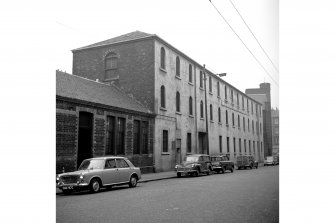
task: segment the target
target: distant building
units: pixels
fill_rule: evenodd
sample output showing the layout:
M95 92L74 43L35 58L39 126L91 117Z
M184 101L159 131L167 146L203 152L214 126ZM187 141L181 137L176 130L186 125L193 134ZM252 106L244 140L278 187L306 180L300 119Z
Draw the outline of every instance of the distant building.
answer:
M84 159L100 156L109 155L121 155L129 158L136 166L140 167L142 172L152 172L154 168L153 150L154 120L154 115L144 106L133 98L129 97L114 85L109 85L59 71L56 71L56 173L72 171L76 170Z
M201 153L212 154L227 153L231 160L235 160L236 156L240 154L253 155L262 163L264 155L263 146L263 129L262 104L242 92L206 69L200 64L156 35L136 31L124 35L73 50L73 74L93 80L115 85L147 107L150 113L154 114L153 147L154 162L156 171L164 171L173 170L176 163L180 163L188 154ZM205 94L207 98L207 108L206 105ZM206 121L208 125L208 132L206 128Z
M271 107L271 98L270 87L270 83L261 83L259 88L250 89L246 89L245 93L250 97L256 100L262 104L263 110L263 126L264 132L263 130L264 146L264 156L272 156L272 128Z
M277 107L276 109L272 109L272 123L273 129L272 127L273 144L272 151L273 155L278 155L279 153L279 111Z

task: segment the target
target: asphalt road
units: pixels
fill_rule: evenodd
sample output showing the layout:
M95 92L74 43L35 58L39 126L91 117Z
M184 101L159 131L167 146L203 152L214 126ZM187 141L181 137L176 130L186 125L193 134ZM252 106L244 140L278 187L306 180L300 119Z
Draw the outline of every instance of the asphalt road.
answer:
M57 222L118 222L122 223L133 222L141 222L145 223L156 222L219 222L249 222L266 223L279 222L279 166L270 167L261 167L257 169L247 170L237 170L233 173L215 174L208 176L177 178L138 184L137 188L128 188L127 186L117 187L94 194L83 192L70 195L65 195L61 194L56 196L56 212Z

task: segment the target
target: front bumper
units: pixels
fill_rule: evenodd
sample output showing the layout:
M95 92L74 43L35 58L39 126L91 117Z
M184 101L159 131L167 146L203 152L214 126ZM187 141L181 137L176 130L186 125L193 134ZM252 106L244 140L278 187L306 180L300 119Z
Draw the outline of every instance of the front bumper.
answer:
M187 168L177 168L176 171L177 173L186 174L193 173L197 171L195 169Z
M88 187L90 185L87 183L77 183L65 184L61 182L58 182L57 185L58 188L62 190L67 190L65 189L71 190L76 189L80 189Z

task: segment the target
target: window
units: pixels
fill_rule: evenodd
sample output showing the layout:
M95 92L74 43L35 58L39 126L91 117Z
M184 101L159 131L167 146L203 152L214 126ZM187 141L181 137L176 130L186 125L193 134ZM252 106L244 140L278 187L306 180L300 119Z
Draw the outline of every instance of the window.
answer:
M256 115L258 115L258 105L257 104L255 105L256 109Z
M125 160L121 159L116 159L116 163L118 168L128 168L129 166Z
M253 102L251 102L251 112L253 115Z
M191 148L192 144L191 137L191 133L187 133L187 153L191 153L192 151L192 146Z
M227 87L226 84L224 90L225 88L225 98L227 101Z
M249 121L249 117L248 119L248 132L250 132L250 126L249 123L250 125Z
M220 83L218 80L217 85L217 97L220 97Z
M236 97L237 95L237 107L239 107L239 94L237 93Z
M258 136L259 132L259 128L258 130L259 124L258 126L258 121L256 121L256 133Z
M242 151L242 149L241 146L242 148L241 142L241 138L239 138L239 153L243 152Z
M219 106L218 111L218 122L221 123L221 110Z
M242 95L242 108L244 111L244 97Z
M212 93L212 78L213 77L209 76L209 92Z
M189 64L189 82L192 83L193 81L192 75L193 77L192 72L192 66L193 65Z
M252 119L252 132L254 135L254 121Z
M251 140L249 140L249 154L251 154Z
M226 125L229 125L228 118L229 120L228 115L228 110L226 110Z
M229 137L227 137L227 153L231 152L230 151L230 147L229 146L230 142L229 141Z
M165 70L165 50L162 46L161 49L160 53L161 57L160 60L161 58L160 63L160 67Z
M222 152L222 137L220 134L219 139L219 150L221 154Z
M142 124L142 154L148 154L148 147L149 142L148 138L149 132L149 123L147 121L143 121Z
M105 169L117 168L116 164L115 159L109 159L111 160L107 160L105 164Z
M180 112L180 94L178 90L176 93L176 111L179 112Z
M107 144L106 155L115 155L115 117L109 116L107 116L107 137L106 142Z
M238 114L238 128L240 128L240 116Z
M233 104L233 90L231 90L231 101Z
M176 58L176 76L180 77L180 60L178 56Z
M247 148L246 139L244 139L244 146L245 154L247 152Z
M247 98L247 112L249 112L249 102Z
M210 104L210 120L213 121L213 113L212 104Z
M260 122L260 134L262 134L262 126Z
M261 141L261 153L263 153L263 143Z
M246 128L245 130L245 117L243 117L243 130L245 133Z
M234 123L234 113L232 113L232 126L234 127L235 126Z
M168 152L168 131L167 130L163 130L163 152Z
M165 88L163 84L161 87L161 107L164 108L165 108L166 104L165 106Z
M255 154L255 141L253 141L253 154Z
M200 88L203 88L203 75L201 70L200 73Z
M193 100L191 96L189 98L189 115L193 115Z
M116 146L117 154L115 155L121 154L125 154L124 150L125 132L125 118L118 118L117 127L117 137Z
M134 120L133 135L133 154L140 154L140 121L136 120Z
M234 136L233 141L234 154L236 151L236 140Z
M118 57L116 53L112 52L108 54L107 54L105 58L105 79L112 79L116 77L117 73L118 61Z
M200 117L203 118L204 116L203 106L203 102L201 99L200 104Z

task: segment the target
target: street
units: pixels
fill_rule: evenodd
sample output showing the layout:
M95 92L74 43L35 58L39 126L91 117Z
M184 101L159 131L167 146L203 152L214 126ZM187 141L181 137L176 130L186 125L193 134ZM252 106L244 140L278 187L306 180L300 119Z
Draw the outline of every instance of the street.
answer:
M249 222L266 223L279 222L279 166L271 166L248 170L235 170L233 174L228 171L224 174L213 174L209 176L175 178L138 184L137 188L128 188L128 186L113 187L111 190L104 189L100 192L96 194L91 194L87 192L82 192L69 195L60 194L56 196L56 212L57 222L146 222Z

